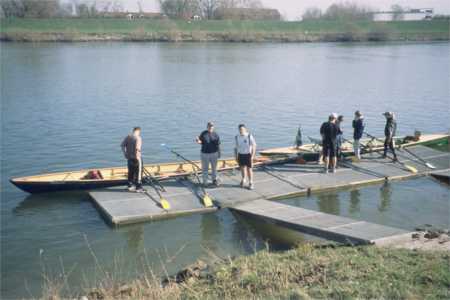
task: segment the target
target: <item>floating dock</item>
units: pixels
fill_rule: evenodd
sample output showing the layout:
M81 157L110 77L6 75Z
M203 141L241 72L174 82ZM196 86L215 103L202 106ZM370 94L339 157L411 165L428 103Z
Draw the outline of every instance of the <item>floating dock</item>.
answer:
M442 182L446 183L446 184L450 185L450 169L446 169L448 170L444 170L433 172L431 172L430 175L435 178Z
M442 152L423 146L416 146L407 148L437 168L432 170L405 151L398 150L399 158L402 163L395 163L388 159L381 158L379 153L366 154L360 162L348 162L341 164L336 173L324 174L322 166L315 163L300 164L290 163L259 167L254 170L254 190L243 189L239 186L241 178L239 170L231 170L220 173L221 186L217 188L208 188L207 192L214 202L214 207L204 207L201 200L202 190L186 177L162 182L167 192L162 193L164 198L168 200L171 205L171 210L165 210L158 205L158 197L151 187L147 187L149 194L127 192L124 188L113 188L93 191L89 193L94 203L109 223L113 225L127 224L172 217L184 214L208 212L227 207L243 210L244 205L248 204L251 209L245 213L258 212L258 204L267 205L268 200L272 200L349 187L383 182L387 180L399 180L431 174L438 174L443 170L450 171L450 153ZM310 223L290 225L289 220L291 215L273 219L280 224L284 224L297 230L311 232L319 236L342 241L346 240L362 243L372 243L384 237L406 233L400 230L378 225L315 212L293 207L288 207L286 209L296 211L300 215L317 214L309 219L318 222L317 227L308 227ZM272 215L266 215L269 211L263 211L259 217L272 220ZM418 172L412 172L410 167L416 168ZM280 211L285 210L280 206ZM363 232L363 227L368 229Z
M346 244L374 244L381 245L385 243L390 243L394 240L401 240L410 238L412 233L401 229L376 224L347 218L283 204L272 201L262 200L257 200L241 204L229 209L242 215L246 218L258 219L273 226L277 226L334 241Z

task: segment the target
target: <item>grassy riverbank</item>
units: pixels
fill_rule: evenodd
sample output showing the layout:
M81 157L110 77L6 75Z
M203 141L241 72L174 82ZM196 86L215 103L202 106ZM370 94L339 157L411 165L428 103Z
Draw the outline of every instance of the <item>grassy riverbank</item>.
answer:
M125 284L112 283L106 275L95 289L84 294L90 299L227 299L308 299L313 298L414 299L447 299L450 295L450 252L428 252L370 247L355 247L317 248L307 245L299 248L279 253L261 251L253 255L224 260L207 268L199 264L191 266L161 286L159 279L155 278L150 271L139 279ZM53 295L57 300L57 289L50 289L45 296Z
M135 20L131 21L122 19L1 19L0 39L4 41L30 41L34 42L47 41L168 41L190 41L239 42L282 42L359 41L420 41L449 40L449 20L381 22L357 21L353 22L335 21L311 21L293 22L271 21L197 21L189 22L182 20Z

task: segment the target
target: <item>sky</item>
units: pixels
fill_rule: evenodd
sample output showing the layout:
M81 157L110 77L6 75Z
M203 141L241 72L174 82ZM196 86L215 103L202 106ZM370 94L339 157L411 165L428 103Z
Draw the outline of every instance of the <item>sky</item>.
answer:
M353 0L349 2L356 3L373 8L375 10L388 10L392 4L398 4L404 7L417 8L435 8L435 14L450 14L450 0ZM262 0L263 6L278 9L283 16L290 20L295 20L300 18L304 10L309 7L317 7L325 9L333 3L344 1L339 0ZM127 11L137 11L138 7L137 3L141 2L142 6L145 11L152 11L154 12L159 10L158 0L121 0L125 5Z

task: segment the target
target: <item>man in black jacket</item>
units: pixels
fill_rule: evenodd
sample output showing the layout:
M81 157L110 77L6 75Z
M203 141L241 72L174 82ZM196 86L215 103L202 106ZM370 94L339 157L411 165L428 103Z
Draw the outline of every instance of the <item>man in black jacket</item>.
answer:
M359 110L357 110L354 115L355 116L353 122L352 121L352 126L354 130L353 134L354 144L353 142L354 149L354 153L357 158L357 159L361 159L360 150L360 139L362 138L364 130L364 118L362 114Z
M392 152L394 157L394 161L397 161L397 156L395 150L395 142L393 138L396 135L397 125L393 112L385 112L383 115L386 117L385 134L384 151L383 158L387 157L388 146Z
M323 145L322 144L323 149L323 153L325 165L324 173L328 173L330 165L333 173L337 172L336 171L336 152L337 148L336 145L336 141L338 133L338 128L336 124L337 115L333 113L329 117L329 121L322 124L320 129L320 133L322 137Z

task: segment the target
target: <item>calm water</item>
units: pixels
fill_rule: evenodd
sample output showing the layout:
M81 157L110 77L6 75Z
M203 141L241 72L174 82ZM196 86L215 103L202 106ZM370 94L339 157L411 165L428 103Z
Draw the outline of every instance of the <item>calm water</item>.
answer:
M43 270L57 275L63 264L72 285L80 285L93 276L94 263L89 246L106 268L115 260L123 261L125 276L134 276L133 266L141 264L143 255L147 254L156 271L160 271L162 260L170 272L205 255L208 249L220 255L235 255L251 252L263 246L261 238L234 219L227 210L216 214L194 215L175 219L114 229L107 226L83 193L30 196L13 187L8 181L10 177L51 171L123 164L119 143L133 125L143 126L145 162L175 160L159 147L159 143L167 143L191 158L197 158L199 150L192 138L201 131L208 120L214 120L224 142L225 153L230 154L237 123L245 122L250 127L261 148L292 144L298 123L302 124L305 135L318 136L318 127L331 111L342 113L350 121L354 109L361 109L366 116L368 131L378 135L382 134L382 112L389 110L397 112L400 134L409 134L416 128L426 132L445 132L449 130L449 87L450 43L412 44L314 44L294 45L272 44L95 44L1 44L1 103L2 107L1 130L1 284L2 298L39 296ZM409 229L425 223L448 228L450 189L427 179L416 180L285 201L290 204ZM348 121L343 129L351 131Z

